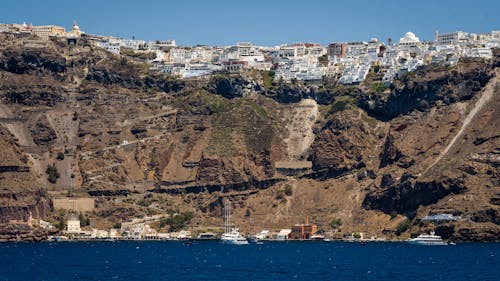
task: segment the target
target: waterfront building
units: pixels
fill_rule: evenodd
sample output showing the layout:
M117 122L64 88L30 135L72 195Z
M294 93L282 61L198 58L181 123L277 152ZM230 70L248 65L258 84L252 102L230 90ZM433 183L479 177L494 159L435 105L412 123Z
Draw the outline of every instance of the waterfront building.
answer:
M307 218L305 224L297 224L293 226L292 226L290 235L291 239L309 239L314 235L317 233L317 227L315 224L311 224L309 223L309 219Z
M288 240L292 231L292 229L281 229L279 233L276 233L272 235L272 239L274 240L281 241Z
M43 229L48 230L52 230L53 228L52 224L50 222L46 221L40 219L39 222L39 226Z
M67 221L67 233L80 233L81 231L80 222L79 217L75 214L70 214Z

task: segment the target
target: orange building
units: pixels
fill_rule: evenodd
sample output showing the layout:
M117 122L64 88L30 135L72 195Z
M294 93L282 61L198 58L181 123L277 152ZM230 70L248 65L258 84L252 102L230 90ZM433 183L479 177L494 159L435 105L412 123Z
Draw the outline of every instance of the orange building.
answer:
M291 239L310 239L312 235L316 234L317 230L317 225L313 224L309 224L309 219L307 218L305 224L297 224L293 226L292 227L291 231L292 230L290 235Z

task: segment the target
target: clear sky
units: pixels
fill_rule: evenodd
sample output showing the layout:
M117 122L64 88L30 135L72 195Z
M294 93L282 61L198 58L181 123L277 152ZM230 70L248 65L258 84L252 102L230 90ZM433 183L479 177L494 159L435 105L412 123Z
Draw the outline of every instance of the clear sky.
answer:
M81 29L88 33L149 40L176 39L178 45L229 45L243 41L249 41L255 44L272 46L286 43L301 42L314 42L324 44L336 41L366 41L373 37L385 42L390 36L395 42L408 31L412 31L422 40L432 40L434 31L447 32L460 30L477 33L500 29L500 0L457 0L453 1L427 0L376 0L368 1L356 0L332 1L308 0L285 0L281 1L265 0L180 0L176 1L130 0L113 1L103 0L67 1L55 0L4 0L0 5L0 23L14 23L31 22L35 25L55 24L69 28L76 19Z

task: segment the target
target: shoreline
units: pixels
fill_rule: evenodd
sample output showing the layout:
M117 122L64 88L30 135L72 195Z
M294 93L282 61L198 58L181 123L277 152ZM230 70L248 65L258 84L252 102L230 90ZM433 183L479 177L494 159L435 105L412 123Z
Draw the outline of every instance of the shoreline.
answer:
M47 239L36 241L18 240L4 241L0 241L0 244L15 243L62 243L66 242L70 243L85 242L108 242L112 243L117 242L168 242L190 244L194 242L199 243L217 243L221 242L221 239L199 239L195 238L191 239L125 239L121 238L117 239L62 239L58 240L54 239ZM331 240L307 239L300 239L278 240L266 239L258 241L264 243L303 243L307 242L316 243L344 243L364 245L368 243L396 243L407 244L405 240L359 240L339 239ZM484 243L489 243L493 244L500 243L500 241L447 241L448 245L461 244ZM260 245L256 243L248 243L251 244Z

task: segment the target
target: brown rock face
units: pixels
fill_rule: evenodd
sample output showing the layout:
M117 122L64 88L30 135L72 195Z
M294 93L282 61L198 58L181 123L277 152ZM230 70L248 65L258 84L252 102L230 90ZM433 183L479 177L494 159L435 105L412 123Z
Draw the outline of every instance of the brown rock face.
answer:
M378 168L382 168L386 166L394 163L400 159L401 159L403 155L402 155L401 151L398 150L394 143L394 137L390 134L388 134L385 141L383 149L380 155L380 167Z
M66 60L61 56L56 53L45 50L34 50L26 49L22 50L13 48L3 50L0 54L0 69L17 74L21 74L40 71L50 72L56 74L60 74L66 72Z
M46 120L44 121L40 120L32 126L30 128L31 133L33 137L34 142L38 145L49 145L53 143L57 137L56 133L50 126Z
M443 236L461 240L498 240L500 128L500 98L496 94L479 110L468 126L462 127L487 88L499 91L492 81L498 78L498 56L491 62L467 59L450 68L433 65L401 78L387 91L374 93L366 86L318 85L306 82L264 84L263 79L271 74L254 70L235 75L220 74L209 77L181 80L148 73L146 61L136 56L123 55L124 61L98 48L86 46L63 47L66 42L50 40L44 50L35 51L24 48L20 39L0 34L0 225L0 240L18 239L35 240L41 236L24 227L29 216L51 219L52 207L46 188L55 194L66 195L71 182L75 182L75 195L98 197L95 212L86 214L103 229L131 218L160 213L194 212L193 225L218 227L221 223L221 209L226 198L233 203L235 222L245 231L286 228L304 221L307 216L326 232L331 231L341 236L356 231L389 239L404 215L413 220L410 229L401 235L431 230L421 228L418 219L433 213L451 213L468 219L443 225L435 229ZM288 160L291 156L312 162L312 166L290 174L275 168L275 163ZM310 97L320 105L315 107L313 119L305 116L306 106L294 103ZM45 168L54 163L60 175L56 184L48 184ZM331 229L331 221L342 219L342 228ZM289 149L294 142L297 146L291 155ZM453 139L457 143L444 152ZM388 215L394 212L401 214L394 218Z
M339 170L345 168L349 169L359 163L362 159L363 140L357 138L355 132L359 133L362 125L346 119L339 115L337 115L327 122L319 131L314 142L311 147L310 160L312 161L314 170L320 170L326 168L337 169ZM353 134L348 133L353 131Z
M28 226L24 224L13 224L9 225L0 225L0 242L7 242L28 241L32 241L36 242L46 240L47 236L47 233L39 229L33 229Z
M40 240L41 234L35 233L27 226L31 218L36 219L45 219L50 216L53 210L52 202L46 190L38 181L26 158L16 145L13 136L4 127L0 126L0 150L3 156L0 161L0 241L21 240ZM18 224L22 226L10 226L10 224Z
M441 199L450 194L459 194L465 192L466 188L463 182L457 179L443 179L439 181L425 182L414 181L412 176L408 174L404 174L401 178L399 182L395 182L384 177L382 184L385 189L372 193L368 194L363 201L363 207L370 209L377 209L389 214L393 211L403 214L408 214L413 215L419 206L433 204L437 202Z
M39 189L32 192L0 192L0 202L4 203L0 207L0 223L7 223L10 221L17 221L28 222L30 215L34 218L45 218L49 216L53 210L52 206L52 202L45 190Z

